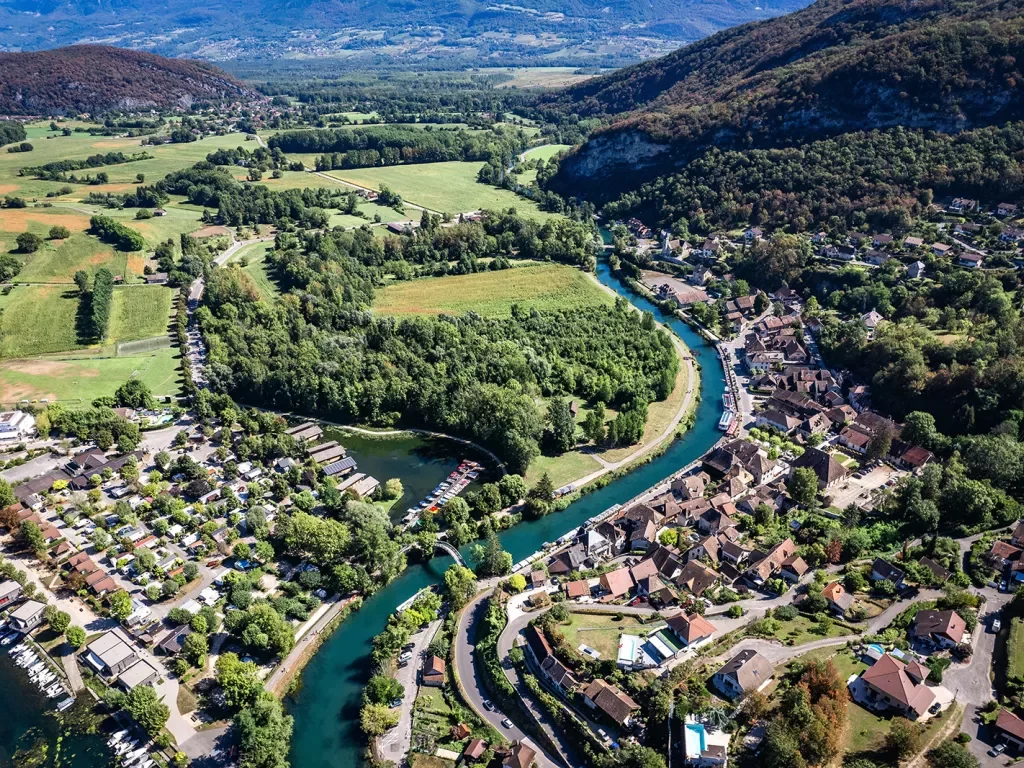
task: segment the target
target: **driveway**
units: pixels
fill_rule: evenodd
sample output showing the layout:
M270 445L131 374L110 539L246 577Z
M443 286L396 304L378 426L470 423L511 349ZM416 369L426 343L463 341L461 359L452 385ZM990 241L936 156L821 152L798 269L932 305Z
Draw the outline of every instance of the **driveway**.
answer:
M403 685L405 690L399 710L400 718L397 726L378 738L378 753L384 759L399 765L410 752L413 708L418 692L418 675L426 656L426 649L433 640L441 625L441 620L435 620L423 631L419 632L413 637L412 660L404 667L399 667L394 677Z

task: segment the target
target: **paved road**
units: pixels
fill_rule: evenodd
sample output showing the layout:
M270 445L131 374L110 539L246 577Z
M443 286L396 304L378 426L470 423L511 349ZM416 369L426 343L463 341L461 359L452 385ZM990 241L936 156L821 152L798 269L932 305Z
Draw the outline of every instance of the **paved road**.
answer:
M389 760L399 766L410 752L411 744L411 732L413 716L413 706L418 694L418 674L424 663L427 648L433 640L442 623L439 619L428 624L426 629L413 636L412 660L404 667L399 667L394 677L404 686L404 693L399 710L399 724L377 740L377 753L385 760Z
M525 742L537 752L536 763L539 768L563 768L561 760L552 757L514 723L511 728L502 727L503 714L497 711L488 711L482 704L489 697L474 662L476 628L478 622L482 620L486 610L486 601L491 591L484 591L469 603L459 618L455 642L455 668L471 707L479 717L509 739Z

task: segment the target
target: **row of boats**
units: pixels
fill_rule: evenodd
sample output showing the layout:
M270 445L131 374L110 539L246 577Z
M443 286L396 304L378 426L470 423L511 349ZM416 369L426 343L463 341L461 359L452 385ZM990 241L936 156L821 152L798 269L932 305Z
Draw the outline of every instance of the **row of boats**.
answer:
M122 730L112 735L107 743L116 756L120 758L120 765L125 768L150 768L155 764L154 760L148 757L149 751L148 741L132 738L130 730Z
M30 680L49 698L54 698L67 693L66 689L61 678L51 667L48 661L39 657L34 649L27 644L17 644L9 652L16 665L26 670ZM9 645L17 639L21 637L20 633L14 632L6 635L0 639L0 645ZM62 710L67 708L62 701L58 708ZM75 700L68 698L72 703Z
M407 524L413 524L426 512L435 513L448 501L456 497L474 480L478 478L483 468L481 464L471 460L463 460L456 469L445 480L438 484L423 502L407 510L407 514L403 520Z

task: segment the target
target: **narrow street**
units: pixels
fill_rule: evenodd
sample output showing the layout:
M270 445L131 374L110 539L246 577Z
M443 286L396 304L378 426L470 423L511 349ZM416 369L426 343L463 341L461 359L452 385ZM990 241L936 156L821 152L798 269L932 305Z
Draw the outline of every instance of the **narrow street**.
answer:
M399 724L377 739L379 757L399 764L410 753L414 704L418 694L418 677L427 655L426 650L436 635L442 624L441 620L434 620L423 630L414 635L411 640L413 644L411 660L403 667L399 667L394 677L404 686L404 692L399 709Z

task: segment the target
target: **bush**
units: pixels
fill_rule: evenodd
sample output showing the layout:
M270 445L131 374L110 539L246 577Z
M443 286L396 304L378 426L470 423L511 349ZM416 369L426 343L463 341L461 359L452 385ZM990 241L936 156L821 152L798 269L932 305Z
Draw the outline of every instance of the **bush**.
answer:
M19 250L24 253L34 253L42 246L43 240L36 234L28 232L24 232L17 236L16 241Z
M71 232L67 227L60 225L55 225L50 228L48 236L50 240L65 239L71 236Z
M791 605L784 605L777 608L774 612L775 618L786 621L790 621L796 618L800 614L797 608Z

